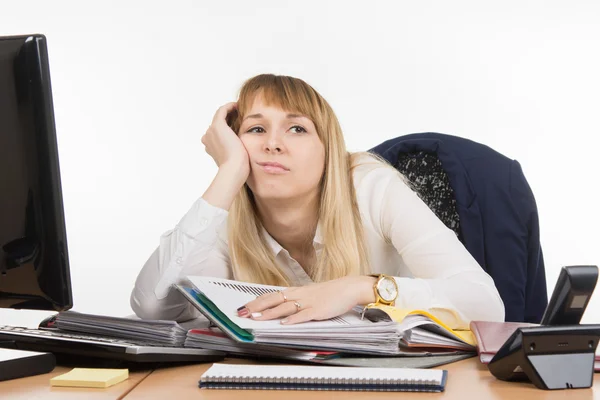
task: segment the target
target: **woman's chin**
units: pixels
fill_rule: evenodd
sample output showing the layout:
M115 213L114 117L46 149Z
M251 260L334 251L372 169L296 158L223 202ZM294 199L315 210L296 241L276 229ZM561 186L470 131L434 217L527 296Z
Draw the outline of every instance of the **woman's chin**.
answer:
M253 193L255 198L267 201L275 201L296 199L304 197L311 191L306 189L306 188L302 186L290 184L290 182L271 180L253 179L252 181L248 182L249 186Z
M276 190L270 189L268 190L261 190L254 192L255 197L261 200L269 201L270 200L283 200L288 199L293 197L284 191L280 190Z

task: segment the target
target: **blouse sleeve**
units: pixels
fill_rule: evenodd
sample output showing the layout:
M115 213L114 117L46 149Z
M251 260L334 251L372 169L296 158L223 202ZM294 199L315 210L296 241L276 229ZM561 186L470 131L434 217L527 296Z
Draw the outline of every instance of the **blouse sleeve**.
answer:
M365 205L366 218L371 218L374 228L386 241L391 242L414 277L395 277L399 288L399 295L396 301L396 307L408 309L421 309L431 312L451 327L459 329L468 329L471 320L504 321L504 306L492 279L480 266L454 234L428 207L405 182L403 177L391 167L383 166L369 169L363 176L359 176L360 182L357 191L359 202Z
M161 319L183 321L199 316L199 312L176 290L171 287L175 283L185 283L185 277L189 275L203 275L231 279L231 272L226 233L227 211L216 208L200 197L173 230L166 231L160 238L160 243L143 267L137 278L130 300L131 307L138 316L145 319Z

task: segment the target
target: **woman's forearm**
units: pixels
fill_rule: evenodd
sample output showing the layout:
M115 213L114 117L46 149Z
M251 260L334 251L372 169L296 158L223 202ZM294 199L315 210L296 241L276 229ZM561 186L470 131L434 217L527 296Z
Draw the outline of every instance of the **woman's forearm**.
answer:
M224 165L219 168L218 172L210 185L203 195L202 198L212 205L228 211L235 197L243 186L246 180L246 176L240 172L242 166L230 165Z

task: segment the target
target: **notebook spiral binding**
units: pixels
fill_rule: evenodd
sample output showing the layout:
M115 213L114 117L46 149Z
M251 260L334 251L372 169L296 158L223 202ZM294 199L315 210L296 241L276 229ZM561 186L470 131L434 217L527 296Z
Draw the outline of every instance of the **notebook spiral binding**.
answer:
M438 382L433 380L411 379L361 378L323 378L319 377L305 378L262 376L247 376L243 377L231 375L224 376L204 376L200 382L200 387L210 389L241 389L284 390L329 390L352 391L430 391L434 392L439 391Z

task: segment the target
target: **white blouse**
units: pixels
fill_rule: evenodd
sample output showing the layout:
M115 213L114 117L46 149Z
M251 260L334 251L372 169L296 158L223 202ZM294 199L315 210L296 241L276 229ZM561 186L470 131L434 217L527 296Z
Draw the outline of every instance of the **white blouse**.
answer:
M395 305L400 308L425 310L431 312L453 328L467 328L471 320L504 321L504 306L492 279L479 265L458 239L452 230L448 229L406 183L394 169L374 162L367 162L354 168L353 176L372 272L395 276L400 291ZM171 288L172 284L184 282L187 275L200 275L233 279L227 243L227 211L215 207L200 197L183 217L175 228L164 233L160 239L160 244L141 270L131 295L131 306L139 317L149 319L167 319L181 321L197 317L200 313L178 292ZM300 265L279 243L263 230L278 265L295 287L310 284L312 280ZM318 226L313 242L317 253L322 248L322 239Z

